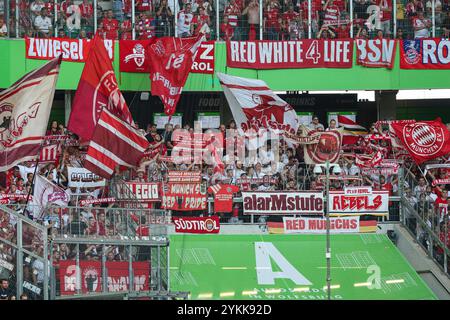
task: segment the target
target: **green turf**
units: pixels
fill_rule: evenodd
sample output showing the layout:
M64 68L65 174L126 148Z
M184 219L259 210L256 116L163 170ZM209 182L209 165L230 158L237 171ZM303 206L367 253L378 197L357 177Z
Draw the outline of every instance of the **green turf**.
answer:
M171 290L190 291L190 299L326 299L326 280L325 235L175 235L171 236L170 257ZM332 259L332 286L340 286L332 289L332 299L437 299L432 292L386 236L373 234L365 235L331 235ZM305 278L309 285L284 278L276 278L273 284L258 284L255 242L272 243L274 248ZM270 258L272 271L281 271L279 258ZM266 248L257 252L267 252Z

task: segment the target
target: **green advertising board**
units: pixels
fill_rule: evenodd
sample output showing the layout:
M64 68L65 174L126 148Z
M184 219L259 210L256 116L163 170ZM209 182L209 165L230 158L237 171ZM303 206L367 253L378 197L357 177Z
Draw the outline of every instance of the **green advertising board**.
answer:
M402 70L399 66L399 50L396 50L395 64L392 70L384 68L368 68L356 65L354 56L352 68L344 68L340 69L332 68L279 69L263 70L228 68L226 64L226 43L217 41L215 49L215 71L237 76L264 80L271 89L277 91L296 91L375 90L424 89L446 89L450 87L450 70ZM7 88L24 74L45 63L45 60L33 60L25 58L25 41L21 39L1 39L0 44L0 63L2 74L0 78L0 88ZM117 40L114 48L115 54L113 66L121 91L150 91L150 75L143 73L128 73L119 71L119 43ZM65 90L75 90L77 86L84 64L73 62L63 62L56 89ZM221 86L217 77L209 74L190 74L183 91L222 91Z
M190 299L242 299L269 300L277 299L322 300L327 298L326 283L325 235L172 235L170 239L170 284L171 290L190 292ZM331 271L332 285L331 297L336 300L351 299L436 299L435 296L392 243L385 235L370 234L366 235L355 234L351 235L331 235L332 267Z

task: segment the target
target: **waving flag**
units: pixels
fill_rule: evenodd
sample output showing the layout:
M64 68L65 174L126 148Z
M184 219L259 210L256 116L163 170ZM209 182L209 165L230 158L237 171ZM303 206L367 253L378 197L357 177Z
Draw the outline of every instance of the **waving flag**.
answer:
M349 118L343 115L338 115L338 121L337 121L340 127L343 127L342 136L343 134L342 140L342 145L356 144L360 137L368 133L366 128L357 124L356 122Z
M133 121L124 98L119 89L112 65L102 39L97 36L95 37L81 76L74 99L68 125L68 129L76 134L84 140L90 140L93 134L96 125L102 111L105 108L125 121L133 125Z
M150 69L151 89L152 95L159 96L164 104L164 112L170 116L174 114L178 102L184 85L190 72L199 46L205 38L204 34L200 34L194 38L184 38L169 37L155 38L154 42L150 44L146 52Z
M281 134L296 134L299 124L298 118L294 109L271 90L264 81L260 80L237 77L219 73L217 73L225 95L237 125L238 129L242 135L250 136L252 131L256 135L250 138L252 145L256 148L260 147L265 141L264 136L268 130ZM260 135L258 142L256 134Z
M69 194L62 188L58 186L52 182L38 174L36 174L35 181L33 191L33 197L31 202L33 213L34 218L41 218L44 211L44 208L48 205L67 206L70 199Z
M127 121L123 120L112 114L106 107L102 112L95 128L94 133L90 142L84 164L85 168L98 175L108 179L112 177L117 166L133 167L137 166L145 151L148 147L149 143L143 134L137 129L130 125Z
M450 153L450 133L446 126L442 122L440 118L435 119L437 120L429 121L421 121L409 123L392 123L391 125L400 141L413 159L419 164L429 160L432 160Z
M9 88L0 93L0 171L5 171L21 162L33 160L39 156L39 150L43 141L48 122L56 85L61 59L55 58L41 67L27 74L20 79Z

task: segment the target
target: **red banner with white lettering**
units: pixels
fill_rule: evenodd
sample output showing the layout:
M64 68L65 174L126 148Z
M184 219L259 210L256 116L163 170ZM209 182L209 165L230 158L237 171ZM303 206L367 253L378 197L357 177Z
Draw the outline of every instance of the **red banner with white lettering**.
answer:
M197 183L169 183L164 185L163 184L162 197L161 208L166 209L181 211L185 211L204 210L207 208L207 197L206 188L203 184Z
M329 211L330 215L336 216L345 215L376 215L380 216L387 215L389 210L389 191L373 191L369 194L361 195L357 194L353 195L346 194L345 191L330 191Z
M137 73L149 73L150 69L148 59L146 56L146 52L152 40L119 40L120 60L120 66L119 70L122 72ZM215 41L209 41L205 42L202 42L197 51L191 70L192 73L209 74L214 74L214 68L215 60L214 56L215 48Z
M59 263L60 289L61 295L73 295L78 291L84 294L92 292L102 292L102 270L101 261L89 261L85 260L79 261L79 271L80 279L77 279L77 269L75 260L60 260Z
M402 40L400 47L400 69L450 69L450 40L435 38L430 39Z
M296 41L272 41L268 40L246 41L231 41L227 42L227 66L235 68L260 69L306 68L351 68L353 56L353 39L326 40L307 39Z
M395 58L396 40L386 39L374 39L370 40L360 39L355 39L356 48L357 52L356 59L357 64L367 67L385 68L392 69L393 67Z
M215 41L205 41L200 44L195 59L192 65L191 72L193 73L210 74L214 74L215 58Z
M219 233L220 229L219 216L212 216L210 217L173 217L173 222L175 226L175 231L178 233L187 233L202 234Z
M155 38L146 51L150 68L151 91L152 95L159 96L164 104L164 113L170 116L174 114L178 102L183 88L192 67L198 47L204 39L204 35L200 34L198 37L188 38L181 38L169 37Z
M130 290L129 261L107 261L105 264L107 271L107 292L118 292ZM133 276L133 291L149 291L150 266L150 261L136 261L132 262Z
M62 61L75 62L85 62L92 44L93 42L89 39L51 38L25 38L26 50L26 59L50 60L62 54ZM107 52L110 60L114 59L114 40L103 40Z
M92 292L103 292L102 286L103 282L101 261L97 261L79 260L79 270L81 278L77 281L76 260L59 260L59 274L61 295L72 295L78 292L84 294ZM126 261L108 261L104 264L107 270L107 292L117 292L129 290L130 279L129 278L129 263ZM136 261L132 263L133 276L133 287L134 291L149 291L150 265L150 261Z

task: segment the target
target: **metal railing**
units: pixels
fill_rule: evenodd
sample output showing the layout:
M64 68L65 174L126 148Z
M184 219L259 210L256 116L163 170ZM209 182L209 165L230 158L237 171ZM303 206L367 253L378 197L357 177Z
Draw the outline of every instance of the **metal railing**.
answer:
M90 37L97 31L106 38L119 39L145 39L155 36L176 36L180 37L191 36L203 30L211 40L247 40L251 39L292 40L323 37L350 38L368 36L375 39L380 31L386 36L394 38L440 37L448 38L450 30L446 24L447 13L449 9L448 4L434 0L428 2L410 3L404 0L392 2L390 8L388 2L378 2L374 4L367 1L342 1L338 2L307 0L297 2L295 7L292 2L285 1L272 6L268 1L258 0L232 3L226 0L210 2L205 1L201 7L195 1L190 8L180 7L178 1L168 0L165 6L161 0L154 1L147 7L132 0L130 6L124 6L124 2L120 0L99 1L95 0L86 1L86 6L81 6L82 0L74 0L75 9L68 9L61 0L50 0L47 5L50 28L42 28L36 21L41 8L17 1L15 7L5 1L4 12L0 12L5 18L9 37L39 36L44 37L61 35L72 38ZM111 30L107 20L110 9L112 17L119 24ZM414 28L414 21L419 18L426 29ZM420 11L424 12L424 18L418 17Z

